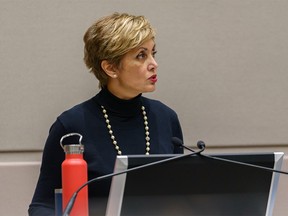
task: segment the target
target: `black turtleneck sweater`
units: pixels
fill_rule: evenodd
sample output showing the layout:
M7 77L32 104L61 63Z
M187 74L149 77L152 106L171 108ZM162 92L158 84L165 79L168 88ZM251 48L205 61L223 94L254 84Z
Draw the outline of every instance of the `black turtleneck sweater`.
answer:
M88 165L88 178L90 179L113 172L115 159L117 154L109 134L101 106L104 106L107 111L114 135L123 155L140 154L145 154L146 145L144 123L141 106L145 107L146 113L148 120L150 143L150 154L164 154L183 153L183 150L173 145L171 138L177 137L183 140L181 128L177 115L174 111L159 101L146 98L140 95L130 100L122 100L114 96L106 89L102 89L96 96L62 113L51 127L49 133L44 149L40 174L39 178L32 202L29 207L29 215L33 216L37 215L54 215L54 188L61 188L61 164L65 158L65 154L59 143L61 137L69 133L80 133L83 137L82 142L85 148L84 157ZM96 197L108 197L110 186L110 180L105 181L101 181L89 185L89 196L90 216L93 211L91 208L96 205L92 199ZM74 141L69 141L78 144L78 140Z

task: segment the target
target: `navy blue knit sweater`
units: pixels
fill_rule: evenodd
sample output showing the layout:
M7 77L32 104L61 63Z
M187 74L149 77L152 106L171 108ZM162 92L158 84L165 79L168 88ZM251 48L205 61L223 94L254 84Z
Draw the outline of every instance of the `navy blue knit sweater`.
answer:
M183 140L181 128L177 115L174 111L159 101L146 98L140 95L130 100L122 100L114 96L106 89L102 89L96 96L62 113L51 127L49 133L44 149L40 174L39 178L32 202L29 207L29 216L42 215L54 215L54 188L61 188L61 164L65 158L65 154L59 143L62 136L69 133L80 133L83 137L82 142L85 148L84 157L88 165L88 178L90 179L113 172L114 164L117 153L112 143L101 107L104 106L107 111L114 135L121 150L123 155L140 154L145 154L146 145L144 123L141 107L143 105L146 111L148 119L150 136L150 154L164 154L183 153L183 149L174 146L171 139L173 137L177 137ZM92 201L98 197L108 197L110 186L110 180L105 180L89 185L89 196L90 216L93 211L92 207L97 205Z

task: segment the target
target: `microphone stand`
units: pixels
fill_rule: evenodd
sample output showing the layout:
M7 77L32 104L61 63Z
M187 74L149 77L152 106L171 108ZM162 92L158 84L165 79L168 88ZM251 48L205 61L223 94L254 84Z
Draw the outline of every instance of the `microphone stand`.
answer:
M247 166L259 169L265 170L270 172L274 172L283 174L288 175L288 172L280 170L278 170L270 168L257 165L245 163L243 162L236 161L223 158L212 156L205 154L201 154L200 152L199 156L215 160L231 163ZM193 152L195 151L191 148L182 144L182 147L191 152ZM204 143L203 141L199 141L197 144L197 146L199 142L202 142L202 144Z

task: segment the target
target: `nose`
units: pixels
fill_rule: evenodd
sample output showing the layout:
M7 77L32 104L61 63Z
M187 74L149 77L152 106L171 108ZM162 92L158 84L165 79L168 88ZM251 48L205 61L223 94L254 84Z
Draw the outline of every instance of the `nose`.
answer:
M152 58L151 56L151 61L148 66L148 70L151 71L152 70L156 70L158 68L158 64L153 56Z

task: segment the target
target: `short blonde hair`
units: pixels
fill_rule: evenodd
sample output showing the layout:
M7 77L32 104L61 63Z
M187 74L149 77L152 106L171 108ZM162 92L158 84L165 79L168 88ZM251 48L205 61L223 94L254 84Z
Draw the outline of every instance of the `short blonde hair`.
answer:
M84 49L84 61L87 67L96 77L99 81L99 87L102 88L107 86L108 77L101 67L101 61L106 60L110 63L119 66L120 62L122 58L126 53L132 49L137 47L146 41L155 37L155 30L151 26L147 19L143 16L138 16L130 15L126 13L114 13L114 14L104 17L99 20L89 27L85 34L83 39L85 44Z

